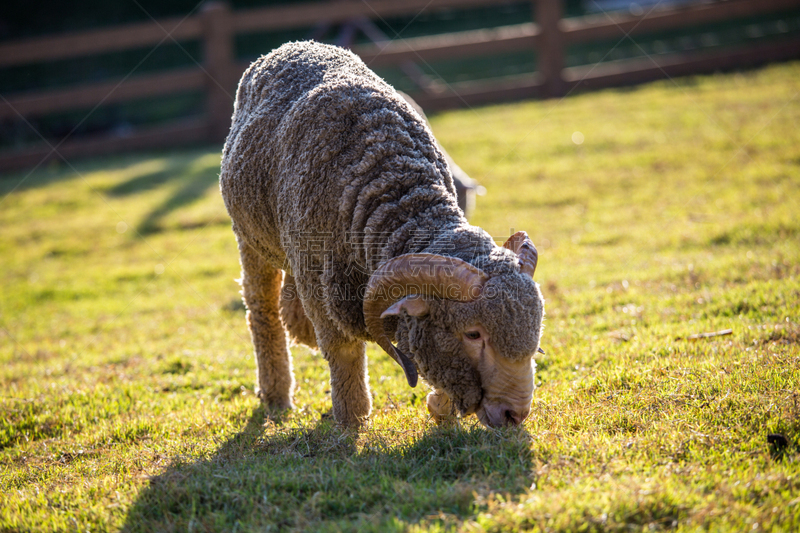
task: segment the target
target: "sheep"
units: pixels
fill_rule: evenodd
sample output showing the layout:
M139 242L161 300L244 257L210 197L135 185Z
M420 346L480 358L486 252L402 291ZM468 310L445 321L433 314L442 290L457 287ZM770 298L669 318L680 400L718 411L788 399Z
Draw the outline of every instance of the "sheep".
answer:
M474 414L488 427L519 425L529 415L533 391L534 355L539 348L545 302L533 277L539 255L525 232L517 232L501 247L482 229L469 225L458 206L450 170L425 121L387 84L350 51L310 41L288 43L255 61L244 73L237 92L231 128L223 150L219 185L238 244L242 275L240 282L257 365L257 393L269 410L292 408L295 385L286 329L297 340L318 347L329 366L333 417L343 426L360 427L367 423L372 409L364 341L374 341L401 366L409 385L414 388L420 374L433 389L426 404L435 421Z

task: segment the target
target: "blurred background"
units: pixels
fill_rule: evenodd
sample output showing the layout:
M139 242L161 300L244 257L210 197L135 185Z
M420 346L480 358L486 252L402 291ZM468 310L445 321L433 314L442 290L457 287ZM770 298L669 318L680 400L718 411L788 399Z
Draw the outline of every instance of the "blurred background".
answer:
M595 0L506 1L484 0L260 1L133 0L121 2L86 0L76 3L37 0L34 6L26 2L3 2L0 17L0 171L34 167L53 160L135 150L221 142L227 132L237 80L250 61L287 41L312 38L351 48L392 85L412 96L427 112L507 100L561 96L602 87L634 84L661 78L743 68L800 57L800 0L657 1Z

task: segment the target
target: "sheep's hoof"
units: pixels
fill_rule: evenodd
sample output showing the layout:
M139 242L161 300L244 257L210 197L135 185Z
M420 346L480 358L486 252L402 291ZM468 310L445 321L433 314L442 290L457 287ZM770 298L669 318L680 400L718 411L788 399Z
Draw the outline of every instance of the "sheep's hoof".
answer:
M457 419L456 414L453 408L452 401L446 393L439 391L432 391L427 397L426 401L428 410L432 416L435 422L439 425L445 425L452 424Z
M336 420L337 424L342 428L347 431L358 432L367 428L369 423L369 418L367 417L365 418L352 417L342 420Z
M255 392L267 411L283 411L293 409L294 405L291 398L273 396L268 394L263 390L257 388Z
M344 430L357 432L368 427L369 423L369 415L360 417L354 416L348 416L344 413L340 413L338 417L332 407L332 409L321 414L321 421L329 422L333 422L338 426Z

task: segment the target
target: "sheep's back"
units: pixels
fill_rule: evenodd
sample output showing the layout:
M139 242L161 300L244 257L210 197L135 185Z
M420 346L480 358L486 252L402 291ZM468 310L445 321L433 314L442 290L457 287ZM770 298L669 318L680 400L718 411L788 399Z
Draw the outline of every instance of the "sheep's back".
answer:
M358 57L341 48L315 43L290 43L257 60L244 74L239 87L232 126L223 155L221 186L234 223L257 228L264 232L279 227L323 232L343 228L353 234L390 233L420 210L429 209L432 203L450 204L448 196L455 196L451 175L426 124L394 90L365 66Z
M367 68L359 58L344 49L315 43L291 43L256 61L244 74L237 95L233 124L223 154L221 188L237 234L249 240L278 266L290 265L299 284L322 285L333 291L326 300L328 315L335 319L342 330L359 337L366 336L360 302L347 298L360 293L370 273L382 259L411 251L407 243L424 218L439 228L462 220L449 170L424 120L387 84ZM309 265L308 240L326 240L324 257L317 263Z
M281 131L287 120L296 120L302 113L303 101L309 92L318 87L336 71L346 71L352 68L341 54L333 53L322 45L309 46L301 43L290 43L255 61L243 74L237 92L231 128L224 147L220 183L222 193L238 234L254 240L261 235L262 247L271 248L275 259L280 259L279 243L280 239L275 216L278 198L275 179L284 168L287 144L293 144ZM312 131L314 117L303 116L301 122ZM290 160L296 160L301 156L296 153L288 155Z

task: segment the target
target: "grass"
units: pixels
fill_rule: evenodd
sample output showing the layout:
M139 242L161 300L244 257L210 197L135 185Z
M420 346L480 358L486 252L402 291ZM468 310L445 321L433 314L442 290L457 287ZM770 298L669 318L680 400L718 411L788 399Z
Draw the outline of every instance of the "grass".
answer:
M800 62L747 73L683 79L571 97L561 101L529 102L453 112L432 117L435 132L460 165L487 188L472 221L502 240L512 228L528 230L541 253L536 276L547 299L547 320L533 409L522 430L486 430L470 418L451 428L435 428L424 408L425 385L409 390L395 364L372 345L369 350L375 411L370 428L359 435L345 433L320 415L329 409L328 372L321 357L300 346L293 349L299 386L296 411L268 420L253 394L254 362L237 290L238 262L235 242L216 185L220 149L99 159L7 176L0 181L0 531L510 531L697 531L796 531L800 526L800 134ZM733 334L690 342L688 335L728 328Z

